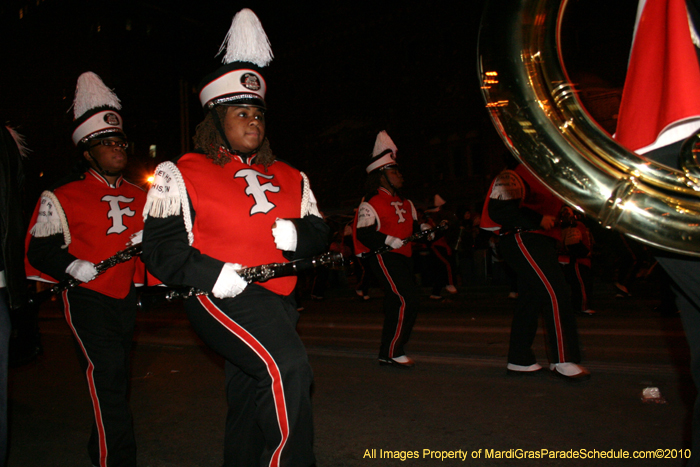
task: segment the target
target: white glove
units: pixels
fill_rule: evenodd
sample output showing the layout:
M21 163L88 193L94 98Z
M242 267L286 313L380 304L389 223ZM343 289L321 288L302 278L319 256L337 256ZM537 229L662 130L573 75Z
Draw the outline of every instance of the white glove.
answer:
M241 269L241 264L225 263L212 290L212 294L217 298L221 299L234 297L241 293L248 284L245 280L238 275L237 271Z
M388 235L387 236L385 240L385 244L389 246L393 249L397 249L403 246L403 240L399 239L399 238Z
M295 225L292 221L283 219L277 219L272 229L272 233L274 237L277 249L285 251L295 251L297 246L297 233Z
M127 244L127 246L131 246L141 244L143 239L143 230L142 230L138 232L137 232L132 235L131 234L130 240Z
M84 260L76 259L66 268L65 272L74 278L84 283L86 283L94 279L97 275L97 271L94 264L88 261Z

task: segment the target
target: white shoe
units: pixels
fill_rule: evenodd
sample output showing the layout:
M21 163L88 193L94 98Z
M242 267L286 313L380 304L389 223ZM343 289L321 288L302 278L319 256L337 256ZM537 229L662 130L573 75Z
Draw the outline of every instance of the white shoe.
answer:
M569 362L561 362L563 363L550 364L550 369L553 373L555 375L574 382L584 381L590 379L590 372L583 367L577 364Z
M405 355L400 356L386 359L384 358L379 358L379 365L392 365L401 368L405 368L409 369L415 367L415 362L410 358Z
M511 299L517 299L519 295L517 292L511 292L508 294L508 298Z
M456 294L458 292L455 286L453 285L447 285L446 287L446 291L452 294Z
M527 366L519 365L508 363L507 366L507 374L512 375L531 375L536 373L542 370L542 366L537 363Z

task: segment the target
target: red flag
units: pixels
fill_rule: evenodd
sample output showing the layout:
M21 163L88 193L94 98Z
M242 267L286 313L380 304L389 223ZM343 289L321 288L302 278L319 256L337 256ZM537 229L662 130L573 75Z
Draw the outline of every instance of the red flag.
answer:
M615 139L627 148L641 153L685 139L700 127L700 66L693 42L685 0L646 0L639 15L621 102Z

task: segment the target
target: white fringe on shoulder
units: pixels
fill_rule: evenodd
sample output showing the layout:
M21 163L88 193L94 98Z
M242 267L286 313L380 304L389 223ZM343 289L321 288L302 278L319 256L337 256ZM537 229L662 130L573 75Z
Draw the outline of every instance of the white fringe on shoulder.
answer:
M301 216L302 218L310 214L322 217L321 213L318 209L317 202L313 193L311 190L309 180L307 176L304 172L300 172L303 180L303 186L301 206Z
M41 194L42 204L40 208L40 217L30 231L31 235L38 238L49 237L49 236L62 233L64 237L64 249L72 242L72 240L68 224L65 214L59 201L53 192L47 190ZM45 198L46 203L42 202Z
M193 242L192 221L186 187L181 173L173 162L168 161L159 164L155 171L154 181L149 191L143 213L144 222L148 216L156 218L164 218L182 214L183 219L188 236L188 241L191 246Z
M301 205L301 218L305 217L308 213L309 205L308 207L309 199L309 194L310 190L308 178L305 173L301 172L300 173L303 180L303 185Z

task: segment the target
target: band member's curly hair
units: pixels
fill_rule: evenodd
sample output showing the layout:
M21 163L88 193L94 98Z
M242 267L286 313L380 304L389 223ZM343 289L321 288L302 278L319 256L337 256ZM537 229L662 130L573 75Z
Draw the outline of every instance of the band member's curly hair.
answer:
M214 164L224 167L231 159L231 153L226 148L224 137L217 128L212 113L216 112L220 122L223 124L229 106L216 106L210 111L208 111L203 121L197 125L195 135L193 139L195 145L196 151L206 155ZM271 150L268 139L266 137L259 148L252 153L258 152L254 162L262 164L267 167L274 162L275 157ZM246 156L250 154L240 154Z

